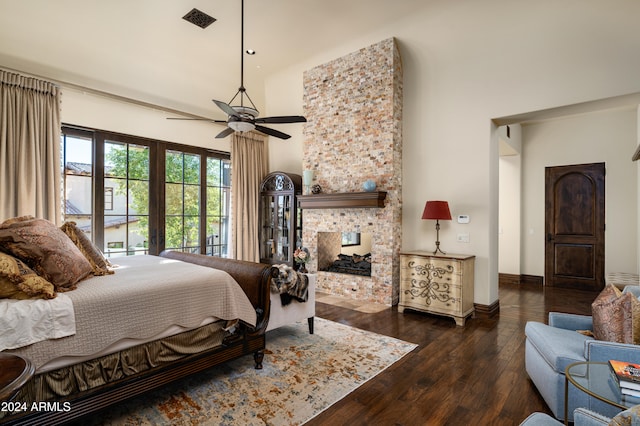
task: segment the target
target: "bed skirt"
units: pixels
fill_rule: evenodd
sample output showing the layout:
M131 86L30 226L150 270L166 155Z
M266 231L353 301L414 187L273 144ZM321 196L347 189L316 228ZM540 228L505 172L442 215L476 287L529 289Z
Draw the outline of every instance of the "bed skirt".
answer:
M21 389L14 400L29 403L56 400L64 400L66 396L93 389L108 384L115 383L122 379L135 374L168 364L183 357L221 346L224 338L228 334L225 330L226 321L218 321L213 323L176 335L136 346L92 360L36 375Z

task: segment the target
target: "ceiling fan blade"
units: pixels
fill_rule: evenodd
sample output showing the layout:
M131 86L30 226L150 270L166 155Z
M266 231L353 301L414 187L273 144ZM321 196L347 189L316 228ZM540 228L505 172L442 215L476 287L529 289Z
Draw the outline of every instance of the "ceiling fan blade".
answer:
M219 133L216 137L217 138L224 138L233 133L234 131L233 129L228 127L229 128L227 128Z
M165 119L172 120L181 120L200 121L206 121L214 123L227 123L227 121L225 120L219 120L200 118L182 118L172 117L168 117Z
M255 120L256 123L270 123L274 124L281 123L292 123L307 122L306 118L302 116L275 116L271 117L267 117L257 118Z
M276 137L282 139L289 139L291 136L282 132L272 129L257 125L256 124L255 129L256 130L265 134Z
M231 106L224 102L213 99L212 101L229 116L237 116L237 113Z

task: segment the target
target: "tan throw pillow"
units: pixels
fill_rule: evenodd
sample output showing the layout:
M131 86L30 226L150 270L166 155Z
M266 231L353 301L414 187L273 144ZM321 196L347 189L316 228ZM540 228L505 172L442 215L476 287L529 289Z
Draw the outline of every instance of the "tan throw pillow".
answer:
M55 298L54 285L38 275L23 262L8 254L0 252L0 299L4 298L19 299L42 298L48 299Z
M66 222L61 226L61 230L67 235L89 262L92 266L93 274L97 276L111 274L115 273L108 268L111 266L100 250L95 247L95 246L82 230L78 228L75 222L69 221L71 222Z
M56 291L61 292L76 289L76 283L92 274L92 269L91 265L80 251L67 236L67 235L51 222L43 219L32 219L12 223L7 226L0 227L0 249L5 252L11 254L24 262L38 274L54 285Z
M623 293L618 288L611 284L605 287L592 304L593 332L596 339L616 342L621 343L640 344L640 301L630 293Z

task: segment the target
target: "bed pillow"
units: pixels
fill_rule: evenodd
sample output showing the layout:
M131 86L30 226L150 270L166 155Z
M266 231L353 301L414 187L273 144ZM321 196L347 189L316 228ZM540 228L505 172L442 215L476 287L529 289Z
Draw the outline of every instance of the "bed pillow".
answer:
M13 223L28 220L35 219L35 217L30 215L23 215L25 216L14 217L6 220L0 224L0 227L4 227L9 225Z
M61 292L75 289L77 282L92 274L93 270L90 263L73 243L69 237L51 222L43 219L31 219L0 226L0 250L13 255L24 262L38 274L54 285L56 291Z
M640 344L640 301L630 293L623 293L615 286L610 284L605 287L592 304L593 334L596 339L621 343Z
M60 228L71 240L92 266L93 274L97 276L111 274L115 273L109 269L111 265L100 250L96 248L92 242L82 230L78 228L75 222L70 221L64 223Z
M20 299L41 298L48 299L55 298L54 285L38 275L32 270L22 261L6 253L0 252L0 298Z

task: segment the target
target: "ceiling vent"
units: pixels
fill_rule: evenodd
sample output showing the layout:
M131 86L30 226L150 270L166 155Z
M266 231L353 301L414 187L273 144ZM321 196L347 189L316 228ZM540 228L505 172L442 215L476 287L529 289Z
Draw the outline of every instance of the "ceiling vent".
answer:
M183 19L203 29L207 27L211 24L216 21L216 19L201 11L195 8L194 8L184 16L183 15Z

